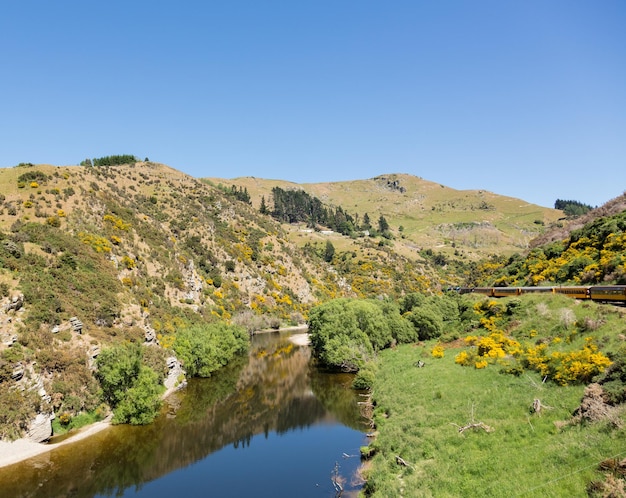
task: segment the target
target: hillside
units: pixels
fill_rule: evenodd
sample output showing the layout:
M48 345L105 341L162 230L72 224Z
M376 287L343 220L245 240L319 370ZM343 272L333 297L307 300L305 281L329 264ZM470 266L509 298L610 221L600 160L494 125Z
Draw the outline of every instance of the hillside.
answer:
M223 192L164 165L149 163L100 167L29 165L0 170L0 411L0 437L19 437L37 413L54 411L66 421L83 412L96 410L101 402L93 372L95 358L106 349L117 344L154 344L142 352L143 361L162 378L168 371L165 361L180 329L213 322L234 322L249 330L301 323L312 303L352 292L334 269L313 254L301 251L287 240L280 225Z
M234 181L196 179L159 163L139 162L125 165L61 166L24 164L0 170L0 438L15 438L24 434L37 414L57 415L56 424L71 428L73 421L87 413L100 418L110 411L112 399L103 399L96 375L97 358L115 359L118 354L136 361L134 375L142 372L171 389L185 380L173 352L177 340L197 340L209 325L234 324L248 331L303 323L313 305L338 297L399 298L411 292L435 293L445 285L459 282L484 255L507 255L528 247L530 240L560 218L560 212L482 191L461 192L408 175L385 175L368 180L299 186L285 182L247 178ZM388 218L388 234L343 236L326 230L311 230L304 224L282 224L259 212L262 197L269 201L275 186L288 190L302 188L329 206L340 207L357 220ZM216 327L206 341L227 345L230 351L209 367L198 368L207 373L225 363L240 346L225 339L231 331ZM233 183L250 193L250 203L230 188ZM129 344L154 346L129 350Z
M125 165L61 166L24 164L0 170L0 407L0 436L7 439L21 436L37 413L55 414L66 425L86 412L104 415L111 407L103 404L94 375L97 358L138 354L157 380L166 378L169 389L181 382L178 367L172 369L173 346L183 330L212 323L234 323L250 331L304 322L311 305L337 297L398 297L408 292L437 290L442 283L440 273L427 258L405 256L390 243L374 237L360 237L357 245L348 237L301 232L297 227L282 225L227 190L202 182L162 164L140 162ZM337 251L330 260L324 253L324 245L332 239ZM128 344L144 344L156 346L142 351L123 349Z
M499 195L483 190L460 191L407 174L385 174L370 179L330 183L298 184L284 181L247 177L231 179L209 178L204 180L212 184L245 188L249 192L253 206L260 207L262 196L271 207L272 188L277 187L287 190L301 189L331 206L339 206L361 221L366 213L372 221L382 215L387 219L395 239L392 245L394 251L413 259L420 259L419 252L423 250L436 251L451 259L475 260L490 254L510 254L527 249L531 240L541 234L545 228L557 222L564 215L560 211L531 204L519 199ZM292 239L300 242L317 239L313 236L308 237L299 232L297 227L291 227Z

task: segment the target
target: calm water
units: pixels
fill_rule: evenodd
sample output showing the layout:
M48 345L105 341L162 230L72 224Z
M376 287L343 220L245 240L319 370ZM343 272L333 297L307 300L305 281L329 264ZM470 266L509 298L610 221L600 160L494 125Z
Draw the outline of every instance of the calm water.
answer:
M249 356L237 361L210 379L192 381L186 389L169 397L162 414L153 424L143 427L115 426L82 441L60 447L46 454L0 470L0 497L90 497L94 496L155 497L197 496L234 497L331 497L337 495L330 477L337 478L345 490L342 496L355 496L361 484L357 476L359 447L364 444L364 429L357 405L358 395L350 389L351 376L325 373L312 364L309 348L291 344L286 334L256 335Z

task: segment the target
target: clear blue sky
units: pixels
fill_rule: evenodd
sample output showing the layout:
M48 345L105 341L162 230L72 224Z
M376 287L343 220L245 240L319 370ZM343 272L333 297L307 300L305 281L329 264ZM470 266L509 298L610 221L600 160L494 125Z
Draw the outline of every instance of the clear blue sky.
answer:
M354 0L90 1L10 0L0 5L0 166L9 167L24 162L66 165L105 155L128 154L161 162L199 178L250 176L306 182L351 180L396 172L413 174L457 189L484 189L551 207L558 197L598 205L626 191L626 1L622 0L428 0Z

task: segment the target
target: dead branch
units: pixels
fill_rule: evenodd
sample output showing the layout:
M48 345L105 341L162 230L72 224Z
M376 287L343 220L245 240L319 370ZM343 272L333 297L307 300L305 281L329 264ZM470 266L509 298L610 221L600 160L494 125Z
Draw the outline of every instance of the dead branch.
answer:
M460 426L456 424L452 423L452 425L456 426L458 428L458 432L462 434L465 430L472 429L481 429L488 433L493 431L496 430L492 427L482 422L478 422L476 423L470 423L464 426Z
M540 399L534 399L531 409L531 412L538 414L540 414L541 410L544 409L553 409L553 407L548 406L541 403Z
M487 432L491 432L495 430L495 429L482 422L474 422L474 404L472 403L470 412L471 416L471 422L470 422L464 426L457 425L459 424L452 423L450 424L457 427L459 433L463 433L465 430L472 429L481 429Z
M343 487L341 483L342 478L341 477L339 473L339 467L338 462L336 462L332 473L331 474L331 481L335 490L336 494L335 496L341 496L343 492Z
M414 467L401 457L398 455L396 455L395 458L397 464L402 466L410 468L414 468Z

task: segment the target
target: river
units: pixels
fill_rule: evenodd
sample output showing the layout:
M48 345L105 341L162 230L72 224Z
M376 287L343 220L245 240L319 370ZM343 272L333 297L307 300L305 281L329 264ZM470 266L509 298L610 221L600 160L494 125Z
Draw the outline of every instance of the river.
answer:
M5 497L196 497L337 497L336 482L344 489L342 497L356 496L362 484L358 475L360 446L365 444L365 425L358 408L358 394L350 388L352 376L325 372L315 365L308 346L297 345L290 341L287 333L254 335L249 355L235 361L209 379L192 379L186 388L168 397L162 412L155 422L146 426L114 426L78 442L65 445L31 459L0 469L0 496Z

